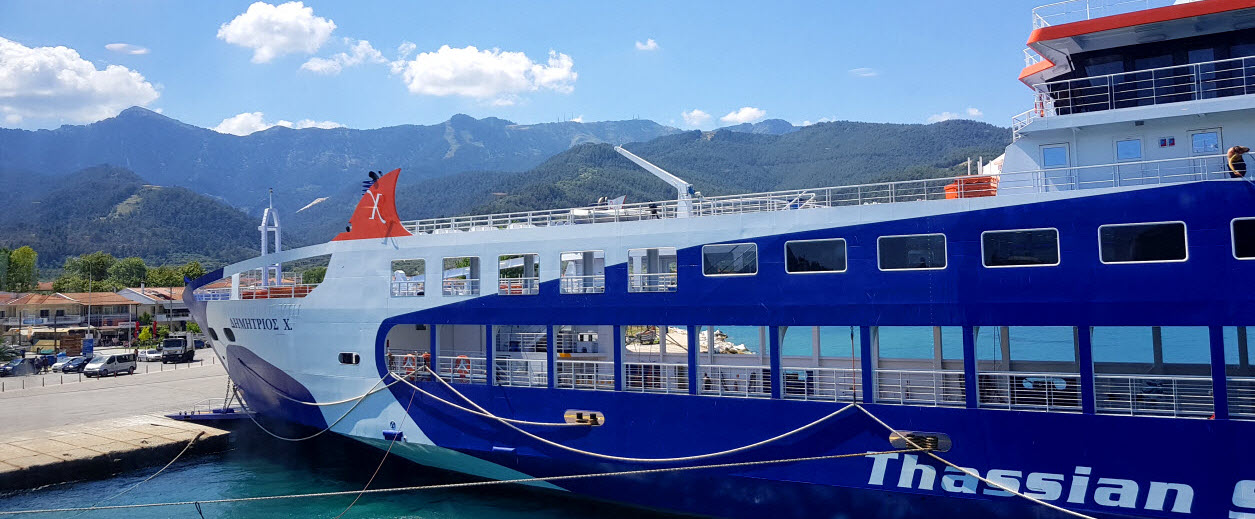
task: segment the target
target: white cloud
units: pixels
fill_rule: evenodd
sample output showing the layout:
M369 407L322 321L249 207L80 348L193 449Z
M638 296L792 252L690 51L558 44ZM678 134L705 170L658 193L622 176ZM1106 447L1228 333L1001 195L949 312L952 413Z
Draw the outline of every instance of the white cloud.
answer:
M974 118L978 118L983 116L983 112L979 109L972 107L966 108L966 114L970 117Z
M283 120L272 123L266 121L263 112L245 112L226 119L212 129L220 133L243 136L276 126L280 126L294 129L315 128L328 129L342 127L342 124L331 121L317 121L310 119L304 119L295 123Z
M399 45L397 50L398 56L398 60L403 60L407 58L417 49L417 45L414 42L405 41L400 45Z
M459 96L491 101L495 105L512 105L521 93L545 89L563 93L572 93L578 75L574 70L571 56L551 50L546 64L534 62L522 52L509 52L493 49L480 50L473 46L454 48L444 45L436 51L420 53L410 61L400 60L391 63L393 74L400 74L409 91L414 94L440 96Z
M335 75L340 73L343 68L354 66L364 63L388 63L387 59L366 40L354 40L350 38L344 38L344 43L351 48L349 53L341 52L334 55L330 58L311 58L301 66L301 69L324 75Z
M835 115L834 117L822 117L814 121L808 120L803 121L796 126L808 126L820 123L831 122L836 121Z
M871 68L863 67L855 68L848 71L851 75L858 77L866 78L875 77L879 75L879 71Z
M745 106L738 110L731 112L720 118L721 122L732 124L751 123L760 120L766 116L766 112L758 108Z
M139 73L119 65L108 65L101 71L74 50L63 46L30 48L16 42L0 37L0 113L7 124L16 125L27 119L46 119L64 123L92 122L112 116L133 105L147 105L159 97L159 91Z
M687 112L682 112L681 116L687 126L692 127L700 127L710 122L712 118L711 115L699 109L694 109Z
M125 43L111 43L104 46L108 50L114 52L131 55L142 55L147 54L151 51L149 49L141 46Z
M654 39L650 38L644 42L638 41L635 42L635 46L636 50L645 51L653 51L659 49L659 45Z
M582 114L580 115L575 117L571 119L570 118L570 122L581 123L585 122Z
M313 54L325 43L336 26L334 22L325 18L314 16L312 8L304 6L302 2L288 2L277 6L261 2L255 2L242 14L220 27L216 37L228 43L253 49L252 63L266 63L279 56L294 53Z
M926 118L927 123L933 123L951 120L958 119L962 116L953 112L945 111L940 113L930 115Z

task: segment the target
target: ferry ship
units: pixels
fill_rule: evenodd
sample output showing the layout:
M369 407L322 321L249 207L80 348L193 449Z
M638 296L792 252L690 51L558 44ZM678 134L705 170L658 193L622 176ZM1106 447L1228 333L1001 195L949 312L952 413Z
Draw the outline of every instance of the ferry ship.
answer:
M1250 363L1248 331L1255 319L1255 184L1231 171L1228 149L1255 144L1255 0L1206 0L1187 2L1070 0L1036 8L1020 80L1031 89L1004 157L968 176L703 198L683 181L623 149L622 154L677 188L677 199L635 204L613 201L572 209L401 221L392 202L399 169L373 180L342 234L325 244L282 251L276 214L262 218L262 255L192 281L185 297L259 425L272 432L283 422L344 435L421 464L497 480L540 478L528 484L649 508L720 517L1021 517L1255 518L1255 372ZM283 273L315 259L328 262L325 280L307 285Z

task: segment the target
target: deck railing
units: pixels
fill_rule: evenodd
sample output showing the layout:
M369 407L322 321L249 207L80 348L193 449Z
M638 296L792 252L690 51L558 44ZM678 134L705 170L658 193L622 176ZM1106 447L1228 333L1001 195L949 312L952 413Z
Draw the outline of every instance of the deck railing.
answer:
M675 292L677 289L677 273L642 273L640 274L629 274L629 281L628 292Z
M963 371L949 370L900 370L876 369L876 402L881 403L930 406L956 406L961 407L965 405L965 384Z
M753 398L769 398L771 394L771 372L769 368L761 366L731 366L710 365L698 367L698 393L705 395L727 396Z
M862 391L860 377L861 370L850 368L794 367L781 367L783 378L782 395L784 399L853 402L861 401Z
M1160 416L1205 418L1213 414L1212 382L1210 377L1194 376L1142 375L1118 375L1096 374L1094 378L1095 387L1096 409L1098 413L1137 416Z
M1020 372L982 372L978 374L979 405L983 408L1018 410L1032 410L1056 412L1081 412L1080 374L1048 372L1042 373Z
M499 278L498 295L535 295L539 293L539 287L540 281L539 277L525 277L521 278Z
M1050 26L1133 12L1148 9L1169 6L1174 4L1176 0L1068 0L1039 6L1032 10L1032 25L1034 29Z
M556 380L555 387L566 389L596 390L613 391L615 383L614 361L593 361L555 360Z
M392 297L419 297L425 294L425 281L391 281L391 293Z
M702 198L692 202L691 216L700 217L713 215L900 203L995 195L1002 196L1130 185L1157 184L1228 178L1223 154L1202 156L1000 173L995 188L961 181L973 176L963 176L796 190ZM469 232L484 228L503 229L518 228L517 222L527 221L527 228L636 221L654 218L642 218L636 208L650 206L663 209L656 218L677 218L677 200L625 205L614 209L579 208L481 215L402 222L406 229L415 234L432 233L436 225L446 233ZM643 277L638 287L665 287L665 278L670 274L658 274L657 283L644 283ZM780 203L764 203L760 200L772 200Z
M625 391L656 393L665 393L688 394L688 368L687 364L642 363L624 362L624 382L623 387Z
M1255 93L1255 56L1132 71L1034 84L1035 93L1034 110L1029 112L1029 118L1038 118L1189 101L1243 95ZM1019 122L1013 119L1013 128Z
M601 275L583 275L579 276L563 275L560 278L561 294L597 294L604 293L605 289L605 277L602 273Z
M442 294L448 296L466 296L479 294L479 279L446 279L442 281Z
M438 362L438 375L452 383L464 383L487 384L487 359L483 357L473 357L462 355L452 357L439 357Z
M1230 415L1235 418L1249 420L1255 419L1255 377L1228 377L1227 389Z
M548 383L547 360L541 359L494 358L495 371L494 378L496 385L518 387L547 387Z

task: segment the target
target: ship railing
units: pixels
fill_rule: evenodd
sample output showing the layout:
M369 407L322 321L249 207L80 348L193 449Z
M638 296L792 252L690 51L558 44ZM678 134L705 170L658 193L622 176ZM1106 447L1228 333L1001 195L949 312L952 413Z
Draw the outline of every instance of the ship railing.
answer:
M497 351L502 353L523 352L544 352L548 339L548 332L512 331L503 327L495 327L495 339L497 343Z
M1255 57L1235 58L1055 81L1034 84L1035 96L1034 110L1038 118L1198 100L1250 94L1255 93Z
M219 301L230 300L231 296L231 289L229 288L204 288L196 290L193 295L197 301Z
M443 356L438 359L438 375L452 383L487 384L487 359L483 357L473 357L465 355L449 356Z
M709 395L752 398L771 398L771 369L763 366L740 366L707 365L698 367L698 394Z
M677 273L634 273L629 275L629 281L628 292L675 292L677 288Z
M563 389L596 390L613 391L615 383L615 367L613 361L555 360L556 381L555 386Z
M981 408L1016 410L1029 410L1059 412L1081 412L1080 387L1080 375L1075 373L1043 372L981 372L978 376L978 401Z
M996 175L970 175L809 189L703 198L693 201L689 216L700 216L882 204L1050 192L1094 188L1168 183L1227 178L1223 154L1001 173ZM487 225L502 229L517 228L512 222L518 219L533 221L527 227L552 226L641 220L625 209L617 210L609 217L593 219L580 216L588 207L523 213L509 213L402 222L414 234L431 233L435 225L449 232L460 232ZM679 202L672 200L639 204L663 208L659 218L677 218L679 213L673 210ZM971 182L975 179L990 180L984 184ZM781 203L762 203L767 198Z
M442 294L448 296L466 296L479 294L479 285L480 279L446 279L442 280Z
M1043 58L1037 52L1030 48L1026 48L1023 50L1025 65L1026 68L1042 61Z
M1122 14L1143 10L1173 5L1176 0L1066 0L1036 7L1032 11L1032 26L1034 30L1053 25L1057 25Z
M629 362L624 364L624 379L623 390L633 392L684 394L688 394L688 366L684 364L654 363L635 363Z
M416 352L408 354L404 353L389 353L386 357L386 363L390 372L396 375L406 377L411 380L430 380L431 376L430 372L425 368L430 361L430 356L416 351Z
M1100 414L1207 418L1214 413L1211 377L1163 375L1122 375L1096 374L1094 378L1096 410Z
M240 288L240 298L245 300L260 299L274 299L301 298L305 297L316 288L319 284L283 284L265 286L259 285Z
M542 359L494 358L494 381L496 385L514 387L548 387L548 380L547 361Z
M1227 384L1230 416L1236 419L1255 420L1255 377L1228 377Z
M605 277L602 273L601 275L582 275L578 276L564 275L560 277L561 294L599 294L605 292Z
M417 297L424 296L425 292L425 281L397 281L395 280L391 282L391 297Z
M498 295L535 295L539 293L539 289L540 281L539 277L523 277L519 278L499 278Z
M781 369L783 376L782 395L784 399L801 400L838 401L848 402L861 401L862 391L860 376L861 370L852 368L794 367L784 365Z
M899 370L877 369L875 378L876 386L876 403L927 406L954 406L961 407L965 405L965 382L963 370Z

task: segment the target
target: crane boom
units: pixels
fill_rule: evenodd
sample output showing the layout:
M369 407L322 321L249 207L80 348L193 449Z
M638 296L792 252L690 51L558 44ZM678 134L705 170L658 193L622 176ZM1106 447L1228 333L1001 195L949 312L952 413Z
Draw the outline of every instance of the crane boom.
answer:
M692 200L694 191L691 184L619 146L615 146L614 150L623 156L673 187L677 189L677 217L687 217L691 215Z

